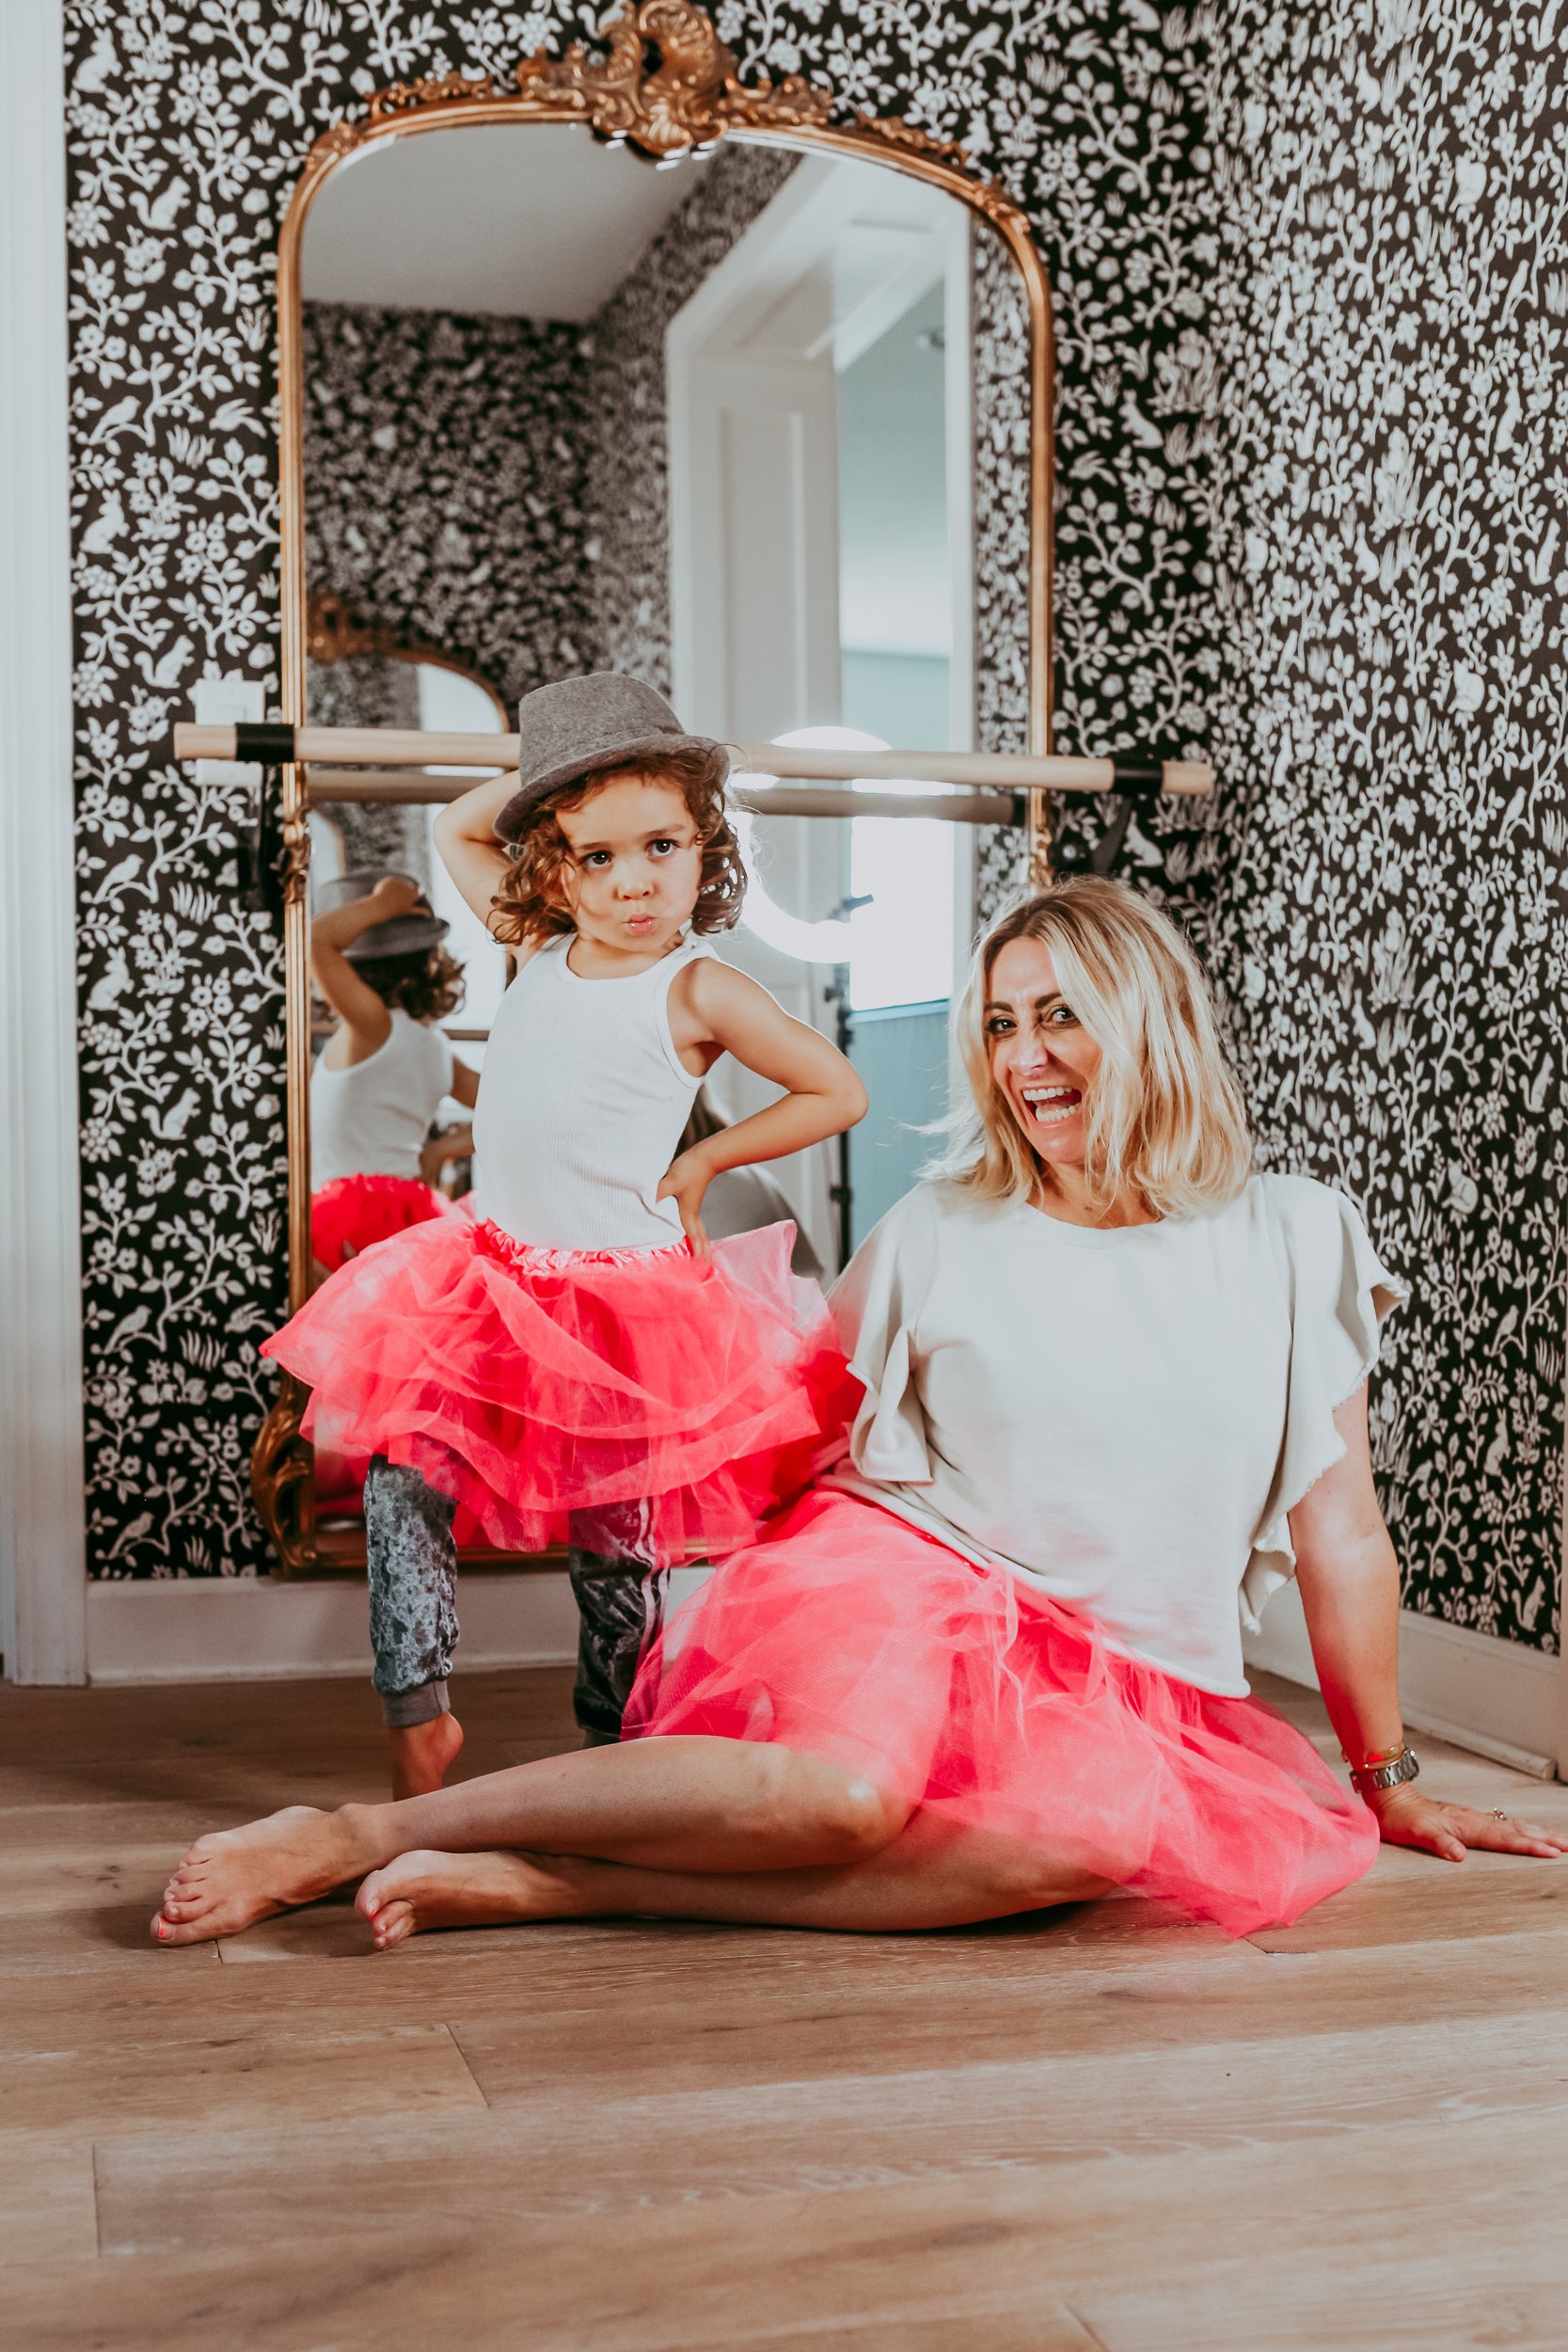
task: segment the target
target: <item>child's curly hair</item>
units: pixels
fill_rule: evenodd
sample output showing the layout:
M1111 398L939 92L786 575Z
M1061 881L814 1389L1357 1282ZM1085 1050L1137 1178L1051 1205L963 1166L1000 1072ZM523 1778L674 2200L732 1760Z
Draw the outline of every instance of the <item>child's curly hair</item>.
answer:
M466 987L464 967L441 946L399 955L354 960L354 970L389 1007L403 1009L415 1020L426 1023L443 1019L462 1003Z
M491 926L497 937L511 946L533 943L575 930L563 881L572 852L556 817L559 810L577 810L596 790L622 774L672 784L679 790L697 831L702 851L698 897L689 923L694 933L708 933L730 929L738 919L747 882L739 847L723 801L728 755L717 745L710 751L686 749L592 773L547 795L529 813L524 833L512 847L510 862L492 902L498 918Z

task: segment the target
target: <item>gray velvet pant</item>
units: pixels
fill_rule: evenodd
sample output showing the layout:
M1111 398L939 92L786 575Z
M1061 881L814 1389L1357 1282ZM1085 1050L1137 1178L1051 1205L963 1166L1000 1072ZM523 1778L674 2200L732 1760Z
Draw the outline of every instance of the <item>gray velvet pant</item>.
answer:
M449 1710L447 1683L459 1633L456 1607L457 1553L452 1533L454 1505L416 1471L377 1455L370 1465L363 1492L374 1683L388 1725L406 1728ZM619 1740L622 1719L641 1654L661 1623L664 1574L641 1558L641 1507L636 1503L573 1515L568 1566L580 1620L574 1711L592 1745Z

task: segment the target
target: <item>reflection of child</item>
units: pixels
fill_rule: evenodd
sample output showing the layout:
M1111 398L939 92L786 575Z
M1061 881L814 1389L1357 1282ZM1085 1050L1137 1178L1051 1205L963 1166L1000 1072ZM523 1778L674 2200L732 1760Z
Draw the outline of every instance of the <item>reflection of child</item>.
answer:
M305 1431L370 1464L365 1498L373 1645L400 1794L437 1786L462 1742L444 1687L456 1637L454 1534L475 1526L500 1548L533 1550L564 1539L583 1622L576 1705L589 1740L615 1740L641 1648L657 1626L665 1566L747 1544L765 1512L802 1478L843 1416L846 1372L817 1292L790 1276L788 1223L710 1245L701 1215L707 1186L721 1170L799 1151L852 1124L864 1112L864 1089L841 1054L704 944L736 919L745 879L723 806L724 750L684 733L663 699L637 681L603 674L541 688L522 703L520 771L479 786L437 820L438 847L467 902L518 951L520 967L493 1023L476 1120L483 1220L442 1219L404 1233L344 1269L264 1349L314 1388ZM704 1076L725 1051L785 1092L767 1109L672 1156Z
M377 1240L442 1214L444 1203L428 1180L436 1170L426 1137L441 1104L449 1095L470 1107L477 1098L478 1074L458 1060L436 1024L462 1000L462 969L440 945L450 926L431 913L414 878L384 868L357 868L326 884L310 930L312 977L340 1022L315 1063L310 1089L312 1253L328 1273Z

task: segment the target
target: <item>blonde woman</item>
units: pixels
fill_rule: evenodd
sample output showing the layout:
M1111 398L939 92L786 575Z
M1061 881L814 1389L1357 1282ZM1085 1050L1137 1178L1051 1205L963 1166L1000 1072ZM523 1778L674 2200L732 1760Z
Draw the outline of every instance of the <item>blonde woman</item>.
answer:
M1398 1571L1370 1481L1366 1390L1383 1314L1403 1295L1342 1195L1302 1178L1254 1175L1240 1094L1222 1057L1201 973L1175 928L1118 884L1065 882L1007 914L983 940L957 1018L974 1104L946 1169L901 1202L857 1253L832 1302L865 1397L842 1464L752 1549L730 1558L674 1619L638 1677L622 1745L531 1764L397 1804L287 1814L199 1842L172 1879L153 1931L170 1944L222 1934L353 1877L380 1947L425 1927L630 1913L841 1930L934 1929L1097 1896L1115 1883L1167 1899L1235 1934L1291 1916L1366 1872L1383 1837L1458 1861L1471 1846L1557 1856L1568 1841L1531 1823L1436 1803L1416 1788L1395 1690ZM1245 1691L1240 1626L1292 1571L1298 1578L1328 1709L1352 1767L1350 1785Z

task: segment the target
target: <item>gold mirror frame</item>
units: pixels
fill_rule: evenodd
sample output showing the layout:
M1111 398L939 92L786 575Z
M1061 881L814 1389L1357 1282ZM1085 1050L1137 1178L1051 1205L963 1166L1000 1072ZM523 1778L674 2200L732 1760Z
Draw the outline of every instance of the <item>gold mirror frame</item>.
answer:
M442 669L479 687L492 702L505 732L509 716L503 697L493 682L470 663L417 636L384 624L365 622L348 600L334 591L308 591L305 650L307 661L327 666L355 658L372 658Z
M860 116L847 125L833 122L834 94L798 76L743 86L736 58L692 0L633 0L603 32L603 56L575 42L560 59L539 52L517 66L515 88L459 74L394 85L369 97L363 116L341 121L313 144L280 230L277 281L278 318L282 720L298 726L307 721L308 607L305 559L305 406L301 255L309 207L335 168L390 139L474 124L582 123L603 141L624 142L653 163L725 140L839 154L916 175L967 204L999 233L1022 278L1029 309L1031 404L1028 753L1052 751L1053 343L1049 279L1023 213L999 185L974 173L962 149L897 119ZM302 766L282 769L291 1311L303 1304L309 1283L309 1186L307 1155L309 1082L307 782ZM253 1499L285 1572L310 1572L341 1564L320 1556L316 1532L311 1449L299 1435L306 1391L288 1375L257 1440L251 1470ZM1044 794L1031 793L1030 866L1035 866L1044 835Z

